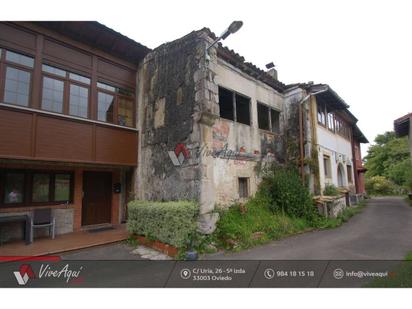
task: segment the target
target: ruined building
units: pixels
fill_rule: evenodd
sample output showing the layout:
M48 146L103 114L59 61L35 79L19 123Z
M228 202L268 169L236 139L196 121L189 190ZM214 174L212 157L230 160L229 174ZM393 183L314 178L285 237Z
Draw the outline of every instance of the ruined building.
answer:
M301 163L302 175L308 178L311 190L319 195L327 184L348 188L354 193L364 193L363 169L360 154L360 143L368 142L356 125L357 120L349 111L348 106L329 86L308 84L286 85L277 80L277 71L273 68L266 72L259 69L234 52L220 45L210 50L209 55L204 52L216 37L207 28L190 34L180 39L160 46L146 56L139 68L138 87L138 129L140 133L139 158L135 190L140 199L168 200L173 199L195 199L201 202L201 228L206 232L211 231L217 218L214 209L247 198L256 192L259 180L256 168L262 161L275 160L282 162L293 160Z

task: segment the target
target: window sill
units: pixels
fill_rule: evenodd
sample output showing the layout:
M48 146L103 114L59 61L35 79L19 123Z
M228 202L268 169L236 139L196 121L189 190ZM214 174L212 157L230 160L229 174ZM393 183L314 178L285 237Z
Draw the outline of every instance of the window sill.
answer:
M259 128L260 133L270 134L271 135L276 136L280 136L281 134L277 132L273 132L269 130L261 129Z
M245 124L240 122L225 118L221 117L219 117L219 119L229 122L234 123L232 124L237 124L250 127L251 129L252 125L250 124Z

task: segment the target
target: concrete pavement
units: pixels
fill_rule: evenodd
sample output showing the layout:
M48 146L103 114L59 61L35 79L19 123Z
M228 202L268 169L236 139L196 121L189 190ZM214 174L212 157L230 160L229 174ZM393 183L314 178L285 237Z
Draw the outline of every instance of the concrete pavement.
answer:
M314 260L318 259L339 260L402 260L408 251L412 251L412 208L400 197L379 197L369 200L367 205L361 213L356 215L338 228L311 232L290 237L236 253L225 254L221 252L214 254L203 256L202 259L217 260L223 259L240 260L254 259L297 260Z

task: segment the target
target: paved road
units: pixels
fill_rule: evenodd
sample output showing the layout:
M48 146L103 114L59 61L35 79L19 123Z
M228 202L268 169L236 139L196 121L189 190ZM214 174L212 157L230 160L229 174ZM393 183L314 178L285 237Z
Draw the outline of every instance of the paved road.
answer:
M252 259L303 260L307 259L312 260L318 259L343 260L396 260L403 259L407 252L412 251L412 208L401 197L381 197L371 199L363 212L352 217L349 221L338 228L311 232L291 237L237 253L229 254L220 253L204 256L203 259L226 259L239 260Z

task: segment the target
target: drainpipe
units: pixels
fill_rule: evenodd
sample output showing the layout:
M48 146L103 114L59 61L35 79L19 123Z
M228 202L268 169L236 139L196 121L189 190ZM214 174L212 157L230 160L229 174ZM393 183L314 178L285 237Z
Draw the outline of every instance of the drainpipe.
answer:
M303 184L304 182L304 133L303 112L303 107L302 109L303 103L305 103L311 96L315 96L318 94L325 92L329 89L328 86L324 86L324 89L317 91L311 92L311 88L308 94L298 103L299 105L299 129L300 149L300 169L302 181Z

